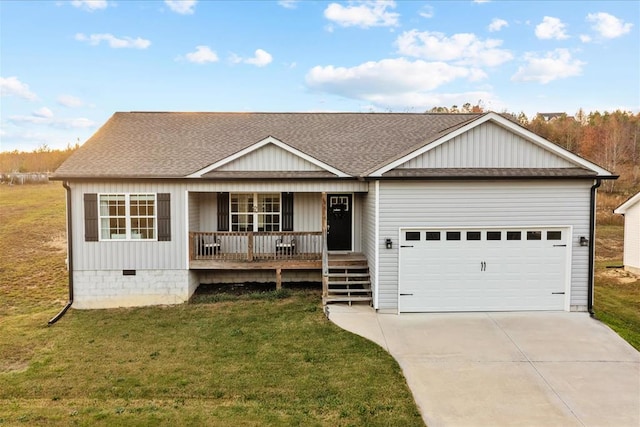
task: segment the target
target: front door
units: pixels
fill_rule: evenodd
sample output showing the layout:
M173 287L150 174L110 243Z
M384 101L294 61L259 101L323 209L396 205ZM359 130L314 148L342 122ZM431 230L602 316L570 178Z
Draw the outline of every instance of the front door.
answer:
M352 194L327 194L327 242L328 250L333 251L352 251L352 224L353 198Z

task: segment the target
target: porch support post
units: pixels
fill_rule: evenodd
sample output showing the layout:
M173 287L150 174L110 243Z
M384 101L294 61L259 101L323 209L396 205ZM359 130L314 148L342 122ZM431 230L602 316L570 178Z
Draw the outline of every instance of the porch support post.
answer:
M327 193L322 191L322 258L323 262L322 269L322 281L323 303L328 294L328 260L327 237Z
M251 262L253 261L254 247L254 235L252 231L248 231L247 242L247 251L248 251L247 255L247 259L250 263Z
M280 290L282 287L282 268L276 268L276 290Z

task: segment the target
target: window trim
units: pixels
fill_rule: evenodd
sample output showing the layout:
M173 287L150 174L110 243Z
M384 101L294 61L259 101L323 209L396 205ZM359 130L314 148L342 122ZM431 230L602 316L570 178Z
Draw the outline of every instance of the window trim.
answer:
M158 197L156 193L148 192L122 193L98 193L97 197L98 229L98 237L99 241L110 242L153 242L158 241ZM103 236L102 220L113 216L103 216L101 210L101 199L105 196L124 196L125 206L125 237L121 239L115 239ZM134 216L131 215L131 196L150 196L153 200L154 212L152 216L142 216L138 215ZM132 238L132 226L131 222L132 218L153 218L153 238ZM112 217L114 218L120 218L122 217Z
M282 192L229 192L229 205L228 216L229 224L228 231L237 232L243 233L248 232L256 232L277 233L282 231L283 212L282 211ZM259 201L259 197L264 195L277 196L279 208L277 212L260 212L257 208ZM233 212L233 197L239 195L248 195L253 197L253 209L250 209L246 212ZM278 230L269 230L261 231L257 230L259 223L259 217L261 216L272 215L278 215ZM251 215L253 218L253 222L251 223L253 230L239 230L233 231L234 226L233 219L234 215Z

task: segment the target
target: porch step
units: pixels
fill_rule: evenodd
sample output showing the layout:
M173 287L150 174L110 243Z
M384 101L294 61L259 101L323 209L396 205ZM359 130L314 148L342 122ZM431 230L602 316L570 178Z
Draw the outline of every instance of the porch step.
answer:
M354 302L372 302L372 294L370 276L368 265L365 257L361 255L360 256L338 257L329 261L327 277L328 281L327 286L327 294L323 299L324 304L333 303L346 302L350 304Z

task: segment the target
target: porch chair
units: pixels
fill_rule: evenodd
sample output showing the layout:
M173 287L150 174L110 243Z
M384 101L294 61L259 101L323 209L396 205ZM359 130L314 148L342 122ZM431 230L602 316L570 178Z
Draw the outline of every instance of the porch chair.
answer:
M200 242L200 250L199 252L201 256L212 256L219 253L221 250L221 240L214 235L206 235L201 237Z
M285 240L284 236L277 239L275 245L276 251L276 255L286 255L290 256L295 255L296 251L296 241L294 237L289 240Z

